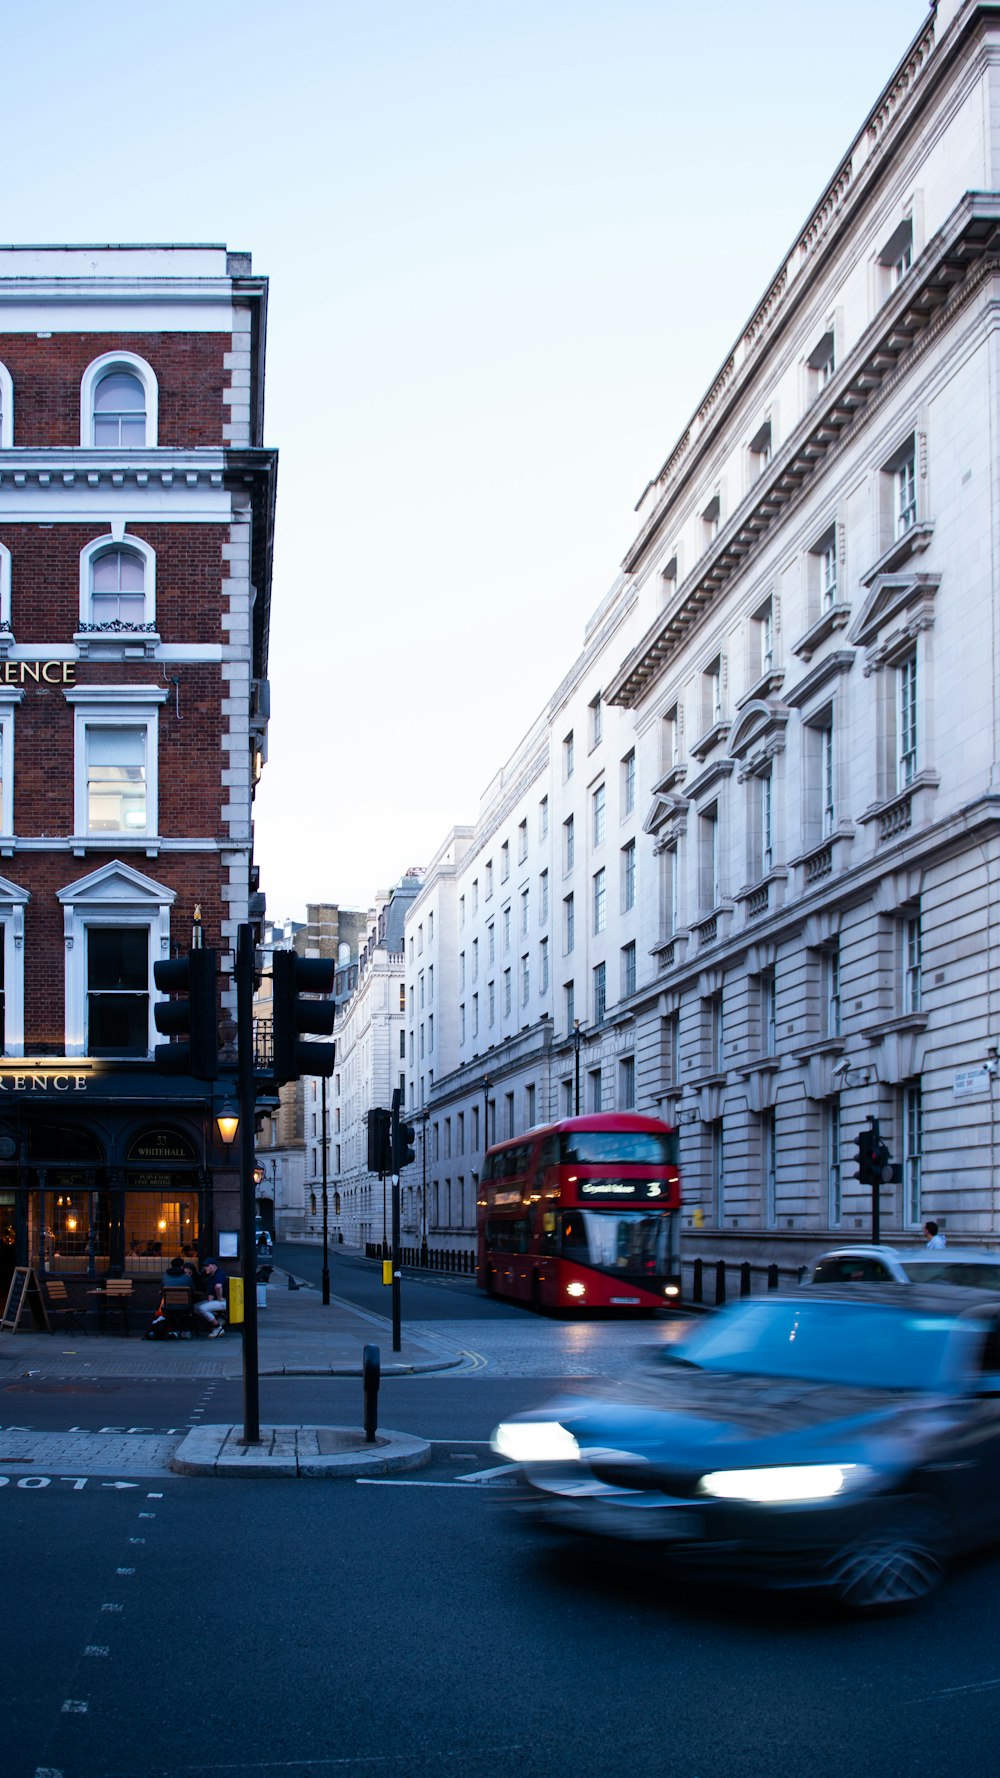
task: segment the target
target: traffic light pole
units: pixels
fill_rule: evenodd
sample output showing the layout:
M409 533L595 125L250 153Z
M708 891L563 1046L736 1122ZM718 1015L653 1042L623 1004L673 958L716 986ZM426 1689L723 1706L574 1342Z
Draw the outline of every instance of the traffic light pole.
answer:
M254 1170L254 1132L255 1096L253 1034L254 943L250 924L240 924L237 931L236 966L240 1175L242 1270L244 1289L243 1356L244 1445L260 1443L258 1320L257 1311Z
M881 1176L880 1170L874 1163L874 1157L877 1153L880 1139L879 1123L877 1118L869 1116L868 1121L871 1127L873 1144L872 1191L872 1243L876 1245L880 1244L880 1212Z
M329 1241L328 1210L328 1145L327 1122L328 1117L327 1104L326 1079L320 1081L321 1089L321 1116L323 1251L322 1282L322 1304L327 1307L330 1302Z
M401 1240L400 1213L400 1184L398 1172L392 1174L392 1351L398 1353L401 1349L401 1268L400 1244Z

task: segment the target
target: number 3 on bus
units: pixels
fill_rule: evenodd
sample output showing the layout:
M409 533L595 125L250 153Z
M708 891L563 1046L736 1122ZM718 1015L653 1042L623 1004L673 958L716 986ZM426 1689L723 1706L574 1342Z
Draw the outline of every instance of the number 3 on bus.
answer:
M680 1193L677 1130L656 1119L628 1113L597 1113L563 1120L492 1147L486 1155L477 1208L477 1284L489 1292L542 1308L566 1310L611 1309L649 1312L678 1300L680 1287L679 1241Z

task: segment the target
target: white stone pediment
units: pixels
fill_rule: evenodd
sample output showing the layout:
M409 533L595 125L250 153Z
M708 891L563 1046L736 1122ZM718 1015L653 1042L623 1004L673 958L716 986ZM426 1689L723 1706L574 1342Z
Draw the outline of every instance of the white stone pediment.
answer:
M733 726L728 743L728 751L731 758L741 760L762 743L783 734L790 712L786 705L772 700L755 700L746 706Z
M120 860L115 860L57 891L57 898L64 907L124 905L134 908L145 906L152 911L174 904L175 892Z
M931 604L940 584L940 575L919 573L899 574L886 573L877 577L848 636L853 645L870 647L876 643L884 629L905 613L910 614L925 613L930 618Z
M643 823L643 832L655 837L662 828L686 813L688 805L687 799L667 794L654 795L648 814Z

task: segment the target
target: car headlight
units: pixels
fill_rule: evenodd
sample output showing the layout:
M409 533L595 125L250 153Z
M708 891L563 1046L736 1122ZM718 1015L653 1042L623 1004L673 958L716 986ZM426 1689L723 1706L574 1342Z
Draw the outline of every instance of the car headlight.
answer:
M829 1499L865 1485L873 1473L866 1466L853 1464L814 1464L809 1465L716 1471L703 1475L698 1485L700 1492L716 1498L778 1504Z
M491 1444L493 1451L516 1463L564 1461L579 1459L580 1451L576 1438L559 1422L520 1422L499 1424L492 1435Z

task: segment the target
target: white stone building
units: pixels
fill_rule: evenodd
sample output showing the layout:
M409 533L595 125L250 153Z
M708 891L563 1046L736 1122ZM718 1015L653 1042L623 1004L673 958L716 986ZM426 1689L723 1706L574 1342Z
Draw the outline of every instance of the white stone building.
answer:
M882 1236L912 1239L931 1215L956 1239L989 1241L998 1231L996 1053L1000 1037L1000 667L997 391L1000 386L1000 19L986 6L942 0L909 49L638 506L641 528L571 670L485 797L476 828L436 860L406 922L407 1104L425 1126L431 1244L471 1245L471 1206L487 1140L581 1107L649 1109L680 1125L690 1253L796 1264L832 1239L872 1232L872 1189L857 1184L855 1138L874 1115L902 1176L880 1194Z

